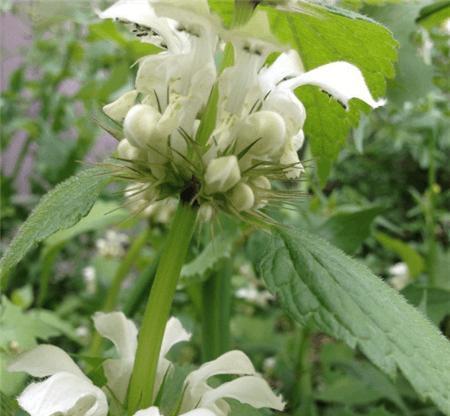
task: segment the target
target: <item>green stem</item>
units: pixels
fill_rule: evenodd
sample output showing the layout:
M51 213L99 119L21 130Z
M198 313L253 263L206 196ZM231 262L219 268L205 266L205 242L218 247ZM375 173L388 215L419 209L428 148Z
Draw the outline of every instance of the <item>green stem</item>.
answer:
M142 233L135 238L130 248L127 252L123 260L120 264L115 274L111 285L107 293L107 297L101 311L108 312L113 311L116 307L119 295L123 282L134 264L146 242L150 231L146 228ZM96 356L100 350L103 340L103 338L96 332L93 337L90 348L89 353L92 356Z
M209 361L216 358L225 352L229 350L230 340L230 332L229 323L230 319L231 291L232 262L229 260L224 263L222 268L203 283L202 290L202 305L203 309L202 320L202 347L203 361Z
M295 406L296 405L300 406L306 413L304 414L311 414L313 404L312 397L312 379L311 350L311 329L306 325L300 331L297 343L298 359L295 371L296 373L296 383L293 396L296 400Z
M137 352L128 392L128 404L129 414L134 414L137 410L149 407L153 400L155 379L161 346L165 328L167 322L181 269L187 253L194 229L196 214L196 210L186 203L180 202L165 245L150 294L139 333Z
M42 268L40 273L39 288L39 292L37 302L38 307L42 307L47 297L50 280L53 273L55 264L57 257L61 250L62 244L59 244L49 249L43 251L41 262Z

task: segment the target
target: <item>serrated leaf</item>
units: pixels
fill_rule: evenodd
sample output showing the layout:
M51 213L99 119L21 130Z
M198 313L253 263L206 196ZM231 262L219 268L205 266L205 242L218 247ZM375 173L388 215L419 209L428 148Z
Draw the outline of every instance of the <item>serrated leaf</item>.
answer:
M282 10L267 8L271 21L272 29L279 39L293 47L299 52L306 71L334 61L346 61L355 65L361 70L370 89L375 98L383 97L386 87L385 79L394 77L394 67L393 63L396 59L396 42L389 31L385 27L362 15L340 9L303 3L301 7ZM320 179L324 182L339 151L344 144L351 127L356 124L360 110L368 107L353 99L348 112L336 102L314 87L301 87L296 91L305 105L307 113L305 128L306 137L310 140L312 152L318 163Z
M402 372L421 397L431 399L445 414L450 414L450 344L428 320L416 309L408 304L403 297L370 272L367 268L316 236L308 233L281 228L275 231L261 266L261 273L268 286L291 316L302 325L311 322L320 330L346 343L353 348L358 347L373 363L393 378L398 368Z
M375 217L384 210L380 207L373 207L351 212L344 212L335 214L331 217L316 230L318 234L326 239L350 255L357 250L362 243L370 234L370 227Z
M200 254L192 261L184 265L181 272L181 276L184 283L188 284L195 283L205 280L221 260L225 259L230 257L232 252L233 244L239 234L232 232L223 232L211 240Z
M72 226L88 213L95 202L101 190L107 183L110 177L107 170L95 167L83 171L58 185L44 196L25 222L20 228L0 261L0 275L3 280L11 268L15 266L34 245L58 231Z

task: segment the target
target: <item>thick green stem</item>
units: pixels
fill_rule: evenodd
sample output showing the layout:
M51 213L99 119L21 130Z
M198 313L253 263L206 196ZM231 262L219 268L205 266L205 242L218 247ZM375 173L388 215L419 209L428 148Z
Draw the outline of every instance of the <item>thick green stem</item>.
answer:
M202 347L203 361L209 361L216 358L225 352L229 350L230 340L230 327L231 285L232 263L229 259L223 264L222 268L209 278L202 286L202 306L203 310L202 323Z
M128 394L128 404L129 414L134 414L137 410L149 407L153 400L156 371L165 327L168 319L180 272L185 259L194 229L196 214L195 209L182 201L179 205L167 239L166 245L160 260L155 278L145 311L139 334L137 351Z

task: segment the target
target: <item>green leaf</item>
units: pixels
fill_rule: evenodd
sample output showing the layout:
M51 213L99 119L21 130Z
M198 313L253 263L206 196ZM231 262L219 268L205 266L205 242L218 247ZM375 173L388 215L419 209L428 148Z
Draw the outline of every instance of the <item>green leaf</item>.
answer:
M393 238L381 232L376 232L375 237L386 249L395 252L407 265L411 276L416 277L423 271L425 264L424 260L420 254L410 246L402 241L398 239Z
M419 15L415 21L428 29L438 25L446 19L450 18L450 0L442 0L433 3L421 9Z
M238 234L234 232L223 232L211 240L200 254L192 261L184 265L181 271L181 276L185 284L197 283L203 281L209 277L209 273L213 271L220 261L230 257L232 253L233 245L238 236Z
M351 212L337 213L330 218L316 230L317 233L350 255L355 252L366 238L370 236L370 228L372 223L376 216L382 212L384 208L378 207L373 207Z
M316 236L306 232L280 228L275 231L261 266L261 273L269 288L278 298L284 308L302 325L311 322L320 330L346 343L353 348L357 347L377 366L391 377L395 376L398 367L421 397L431 399L446 414L450 414L450 344L428 320L416 309L408 304L403 297L370 272L367 268Z
M75 226L56 232L44 241L46 250L50 249L55 246L58 246L66 241L71 239L78 235L89 231L101 229L120 222L126 219L129 214L127 210L123 208L116 202L98 200L92 208L87 216L83 217Z
M44 196L25 222L20 228L0 261L0 276L6 281L5 277L12 267L14 267L35 244L43 240L59 230L73 226L90 211L100 192L107 183L110 176L107 170L95 167L83 171L58 185Z
M297 50L302 59L306 71L330 62L344 60L357 66L362 72L371 91L375 98L383 96L386 88L385 78L391 78L395 75L393 63L396 59L396 42L389 31L383 26L359 14L339 9L303 3L294 10L283 8L282 10L267 8L271 21L272 29L279 39ZM320 179L324 182L339 151L344 145L351 127L355 125L358 119L358 113L367 106L356 100L351 101L350 109L347 111L317 88L308 86L299 88L297 92L306 108L307 114L305 133L310 142L313 156L317 159Z

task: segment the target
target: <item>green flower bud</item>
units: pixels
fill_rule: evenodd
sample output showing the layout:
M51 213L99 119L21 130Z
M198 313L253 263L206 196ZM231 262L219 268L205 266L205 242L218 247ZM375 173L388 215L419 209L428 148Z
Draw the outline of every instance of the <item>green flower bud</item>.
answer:
M230 156L220 157L210 161L207 167L204 179L205 179L205 191L210 194L228 191L240 181L241 175L237 157L233 155Z
M237 135L237 151L239 152L256 141L248 153L257 156L268 156L276 154L280 152L285 143L286 129L283 118L277 113L270 111L259 111L248 116L243 122Z
M159 142L160 138L156 133L157 124L161 116L156 109L149 105L139 104L132 107L126 115L124 123L124 128L125 134L129 142L134 146L142 148L145 148L149 145L154 146L155 142Z
M238 183L231 191L229 197L230 202L233 208L239 211L246 211L252 208L255 202L255 196L251 187L244 183Z

